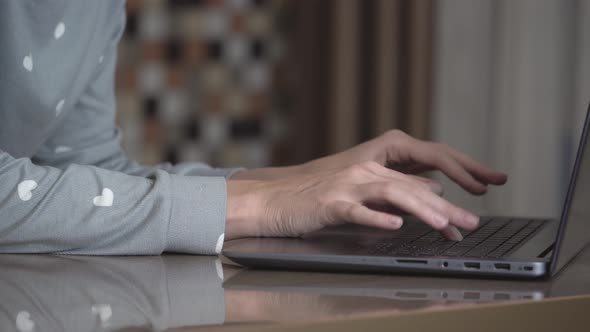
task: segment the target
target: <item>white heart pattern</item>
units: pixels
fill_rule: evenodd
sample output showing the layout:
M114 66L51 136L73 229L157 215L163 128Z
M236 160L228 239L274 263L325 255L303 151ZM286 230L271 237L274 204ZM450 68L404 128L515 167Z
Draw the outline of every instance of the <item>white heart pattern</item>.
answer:
M26 180L19 183L17 190L18 194L18 195L21 200L26 201L30 200L32 197L32 190L34 190L38 185L36 181L32 180Z
M103 325L108 322L112 315L112 309L110 305L108 304L95 304L97 305L93 305L91 309L92 313L99 316L100 320Z
M94 197L93 202L95 206L100 207L109 207L113 205L114 195L113 191L111 189L107 188L103 188L101 196L98 196Z
M217 241L215 252L218 254L220 254L222 250L224 242L224 233L222 233L219 237Z
M33 63L33 58L31 53L23 58L23 67L30 72L32 71L34 66Z
M59 22L54 31L54 35L55 39L58 39L62 37L65 31L65 25L63 22Z
M19 331L22 332L30 332L34 330L35 325L34 321L30 318L30 313L26 311L21 311L17 314L16 321L16 325Z
M55 111L56 117L59 116L62 110L65 103L65 99L61 99L56 106Z

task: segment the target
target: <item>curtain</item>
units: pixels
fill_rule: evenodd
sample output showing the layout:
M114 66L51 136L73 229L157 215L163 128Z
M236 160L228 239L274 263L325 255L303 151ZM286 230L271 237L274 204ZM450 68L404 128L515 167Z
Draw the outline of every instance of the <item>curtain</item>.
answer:
M279 163L286 164L302 162L345 149L393 128L398 128L418 137L428 138L430 134L432 64L433 5L431 0L336 0L306 1L292 0L285 3L286 25L287 86L289 105L288 124L290 132L284 144Z

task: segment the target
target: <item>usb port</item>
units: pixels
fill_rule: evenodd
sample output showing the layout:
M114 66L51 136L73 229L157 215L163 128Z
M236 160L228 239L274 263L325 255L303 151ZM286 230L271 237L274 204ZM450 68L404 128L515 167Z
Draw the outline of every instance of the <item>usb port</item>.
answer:
M494 265L496 269L503 270L510 270L510 264L506 263L495 263Z
M480 263L472 262L465 262L464 265L466 268L475 269L480 269Z

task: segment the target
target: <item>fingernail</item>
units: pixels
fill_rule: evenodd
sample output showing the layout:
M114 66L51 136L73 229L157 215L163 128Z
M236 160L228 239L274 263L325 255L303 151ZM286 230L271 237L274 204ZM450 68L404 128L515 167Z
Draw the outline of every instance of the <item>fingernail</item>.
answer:
M470 224L475 226L479 225L479 217L476 216L470 213L466 213L465 217L465 221Z
M393 218L392 218L390 222L395 226L393 227L401 227L402 225L402 219L400 218L395 217Z
M457 241L462 241L463 239L463 237L459 230L455 227L453 226L451 226L447 228L447 234L450 240Z

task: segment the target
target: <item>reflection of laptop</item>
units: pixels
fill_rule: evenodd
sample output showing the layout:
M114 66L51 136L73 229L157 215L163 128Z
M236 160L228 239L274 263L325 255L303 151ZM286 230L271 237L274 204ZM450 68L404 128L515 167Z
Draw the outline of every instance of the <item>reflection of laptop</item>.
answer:
M446 279L450 282L433 281L429 278L400 278L375 280L374 276L364 277L360 275L356 278L348 274L315 274L312 279L306 274L286 272L275 272L251 270L245 269L225 281L223 285L225 291L255 291L267 293L293 293L325 296L384 299L397 302L397 307L406 309L416 307L410 302L443 303L481 303L526 300L539 300L545 298L550 284L546 282L536 282L524 284L504 281L473 280L467 283L453 279Z
M475 231L463 233L465 239L460 242L446 240L426 225L412 218L405 218L406 223L399 231L391 232L349 225L335 227L308 234L302 238L259 238L238 240L227 243L223 255L245 266L268 268L319 270L333 270L402 273L441 274L514 278L535 278L554 275L583 248L590 239L590 205L587 201L590 197L590 156L586 145L590 119L587 113L580 142L560 220L515 218L505 217L482 217L480 227Z

